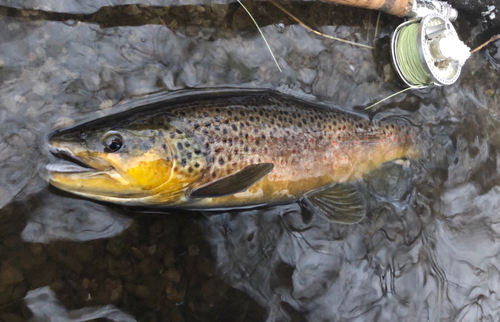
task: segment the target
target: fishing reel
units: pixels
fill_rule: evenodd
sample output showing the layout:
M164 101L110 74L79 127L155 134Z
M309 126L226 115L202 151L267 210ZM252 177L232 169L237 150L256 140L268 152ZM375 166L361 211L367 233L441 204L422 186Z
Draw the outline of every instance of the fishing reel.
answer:
M393 66L403 81L410 87L419 87L451 85L458 79L463 65L470 56L470 49L460 40L456 31L451 22L457 19L458 12L445 2L432 0L415 0L412 10L406 15L412 19L398 26L391 38L391 53Z

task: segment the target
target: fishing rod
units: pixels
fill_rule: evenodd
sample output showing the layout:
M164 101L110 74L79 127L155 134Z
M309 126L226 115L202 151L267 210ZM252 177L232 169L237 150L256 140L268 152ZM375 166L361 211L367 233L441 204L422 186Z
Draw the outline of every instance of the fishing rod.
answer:
M458 13L451 5L443 1L433 0L322 0L327 2L376 10L400 17L405 17L410 19L397 27L391 38L391 56L394 67L401 78L407 85L413 88L422 88L430 86L437 86L450 85L456 82L460 74L462 67L470 56L470 48L461 41L452 23L457 19Z

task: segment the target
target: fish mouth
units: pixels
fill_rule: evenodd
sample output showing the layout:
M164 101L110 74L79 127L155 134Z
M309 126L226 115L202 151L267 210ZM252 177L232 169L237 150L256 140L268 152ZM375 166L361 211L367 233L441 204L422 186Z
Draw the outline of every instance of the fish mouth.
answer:
M75 155L68 149L49 145L48 149L57 159L57 160L46 165L46 169L51 173L69 173L67 174L76 173L95 173L110 170L114 168L111 165L107 164L105 169L98 169L90 165Z

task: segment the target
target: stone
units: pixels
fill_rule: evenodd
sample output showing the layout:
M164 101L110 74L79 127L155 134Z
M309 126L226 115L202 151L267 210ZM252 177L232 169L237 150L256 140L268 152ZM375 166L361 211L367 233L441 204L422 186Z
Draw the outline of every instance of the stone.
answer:
M10 285L18 283L24 280L24 277L21 271L20 271L9 263L4 263L0 269L0 285Z

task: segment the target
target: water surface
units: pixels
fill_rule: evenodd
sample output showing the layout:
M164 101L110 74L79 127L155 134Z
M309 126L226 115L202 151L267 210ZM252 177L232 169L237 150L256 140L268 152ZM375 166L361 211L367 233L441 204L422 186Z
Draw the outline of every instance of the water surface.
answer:
M500 149L498 72L484 50L472 56L456 85L406 92L369 110L368 114L403 115L422 131L424 159L411 165L387 164L359 182L371 206L367 218L356 226L337 225L302 211L297 204L215 214L191 213L154 214L77 199L48 187L38 174L48 160L40 144L48 130L127 108L139 98L156 97L180 90L209 87L268 88L358 112L373 103L403 88L389 62L389 35L402 20L381 15L378 34L374 36L377 13L314 2L288 4L287 8L311 26L329 34L376 47L372 50L317 37L294 23L268 2L245 2L261 26L284 72L280 73L249 17L237 3L224 4L144 2L143 7L124 3L44 0L23 2L25 10L8 7L12 1L0 1L0 81L0 321L24 321L33 316L86 316L101 309L119 309L130 316L114 316L115 320L160 321L456 321L498 321L500 249ZM467 21L462 13L456 27L468 46L478 45L484 31L480 21Z

